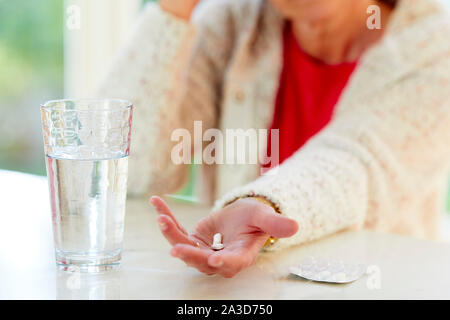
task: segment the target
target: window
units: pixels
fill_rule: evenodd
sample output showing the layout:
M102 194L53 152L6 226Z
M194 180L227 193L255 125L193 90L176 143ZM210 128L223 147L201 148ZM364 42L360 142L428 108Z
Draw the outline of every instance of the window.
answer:
M67 0L65 6L65 96L69 98L85 98L90 96L106 71L112 58L118 48L122 45L136 18L142 5L142 0Z
M39 103L63 95L63 20L62 13L64 3L60 0L0 0L0 127L0 168L29 172L37 174L45 174L40 118Z
M88 97L107 67L117 48L122 44L142 5L142 0L0 0L0 165L1 169L13 170L45 175L45 170L39 108L40 103L53 99L66 98Z

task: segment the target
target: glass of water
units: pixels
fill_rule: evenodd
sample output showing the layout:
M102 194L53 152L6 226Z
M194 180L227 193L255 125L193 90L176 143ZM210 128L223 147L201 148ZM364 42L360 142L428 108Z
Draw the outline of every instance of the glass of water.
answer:
M75 270L83 272L97 272L112 268L120 264L123 237L127 183L128 161L133 103L124 100L114 99L96 100L54 100L41 105L41 113L48 180L49 186L56 259L57 266L65 270Z

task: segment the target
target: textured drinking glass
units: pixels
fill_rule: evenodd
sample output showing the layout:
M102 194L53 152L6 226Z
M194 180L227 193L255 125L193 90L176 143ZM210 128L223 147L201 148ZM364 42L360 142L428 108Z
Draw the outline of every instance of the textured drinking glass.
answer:
M129 149L132 114L132 105L129 101L114 99L103 100L61 100L49 101L41 106L41 113L48 180L49 184L56 262L60 268L90 272L96 272L114 267L120 263L123 237Z

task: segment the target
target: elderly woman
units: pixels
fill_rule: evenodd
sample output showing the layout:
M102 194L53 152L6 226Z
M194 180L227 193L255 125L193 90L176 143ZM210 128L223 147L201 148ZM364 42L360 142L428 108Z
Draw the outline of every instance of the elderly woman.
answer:
M131 99L135 104L133 142L130 163L129 189L132 194L160 194L176 190L185 180L186 166L174 163L170 157L174 143L170 136L177 127L193 131L194 121L202 121L203 129L279 129L279 145L265 142L265 148L278 150L280 166L260 176L260 166L253 164L213 164L204 167L205 192L217 200L213 212L201 220L192 235L185 231L161 198L153 197L149 200L156 208L162 233L173 246L171 253L202 272L230 277L253 263L262 248L273 250L310 241L344 229L361 228L435 239L450 157L450 17L443 3L433 0L376 1L372 0L206 0L161 0L159 4L148 5L129 42L116 59L109 74L97 94ZM223 234L224 250L214 252L210 247L214 233Z

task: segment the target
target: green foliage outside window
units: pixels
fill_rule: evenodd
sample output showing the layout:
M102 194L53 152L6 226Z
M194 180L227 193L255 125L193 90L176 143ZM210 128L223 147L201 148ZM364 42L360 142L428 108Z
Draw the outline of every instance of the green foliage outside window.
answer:
M63 95L63 0L0 0L0 116L2 125L0 127L0 168L41 174L45 174L40 123L39 103Z

